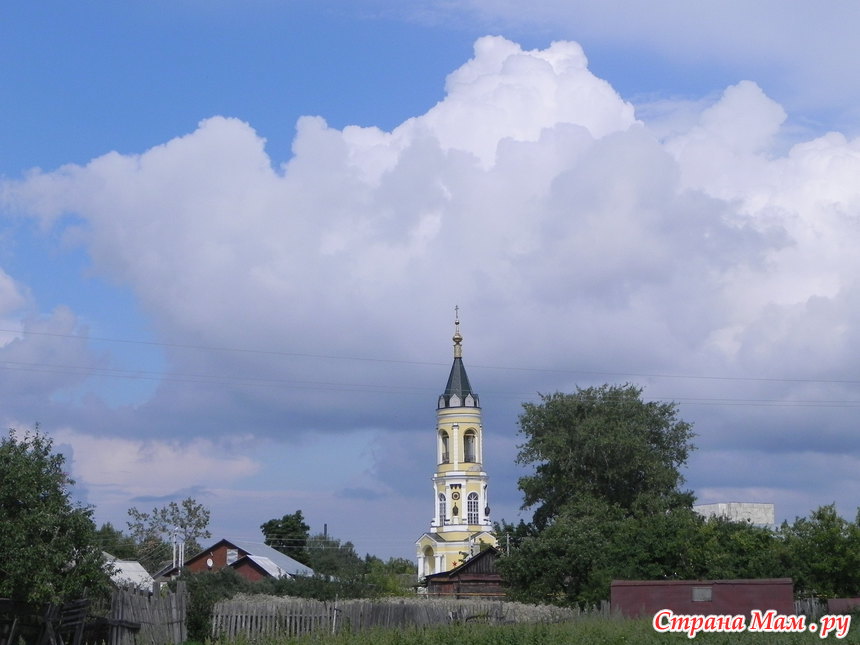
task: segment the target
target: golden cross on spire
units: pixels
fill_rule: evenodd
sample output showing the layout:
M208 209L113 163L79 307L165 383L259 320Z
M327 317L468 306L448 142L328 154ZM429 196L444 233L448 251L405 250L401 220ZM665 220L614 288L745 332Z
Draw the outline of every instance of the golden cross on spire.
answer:
M455 358L461 357L461 345L462 337L459 330L459 306L455 306L455 333L452 340L454 341L454 354Z

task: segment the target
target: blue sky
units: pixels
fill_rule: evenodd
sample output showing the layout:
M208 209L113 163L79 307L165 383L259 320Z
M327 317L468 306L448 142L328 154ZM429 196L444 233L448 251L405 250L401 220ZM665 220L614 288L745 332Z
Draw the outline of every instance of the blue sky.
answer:
M609 382L636 382L650 398L676 400L699 436L685 476L701 501L772 501L781 520L834 501L848 517L857 511L860 446L852 418L857 405L860 293L856 282L860 160L856 32L860 11L853 3L769 2L577 2L478 0L459 2L154 0L146 2L14 3L0 9L0 374L3 422L21 428L39 421L68 455L80 494L103 520L124 527L127 510L192 495L210 507L215 534L253 540L266 520L301 509L314 528L354 542L361 552L408 557L431 519L434 405L450 369L453 307L461 306L465 364L483 403L494 519L517 520L516 421L520 404L546 392Z

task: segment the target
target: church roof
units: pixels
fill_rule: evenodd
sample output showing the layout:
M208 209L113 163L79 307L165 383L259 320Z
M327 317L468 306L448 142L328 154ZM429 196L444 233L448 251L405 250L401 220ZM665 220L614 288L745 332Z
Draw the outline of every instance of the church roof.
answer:
M444 395L449 398L452 394L457 394L462 401L467 394L474 394L471 388L467 374L461 357L455 357L447 383Z
M454 345L454 360L447 383L446 388L439 401L439 408L448 407L479 407L478 395L472 389L462 359L462 337L459 330L459 320L458 316L455 320L455 333L453 337Z

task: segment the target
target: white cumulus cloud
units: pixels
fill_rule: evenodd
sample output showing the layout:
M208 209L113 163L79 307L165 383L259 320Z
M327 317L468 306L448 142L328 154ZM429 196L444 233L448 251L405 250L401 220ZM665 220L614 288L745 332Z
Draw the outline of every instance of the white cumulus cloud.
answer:
M810 423L827 428L829 436L849 438L854 431L847 406L820 407L817 420L784 407L787 402L844 401L849 395L860 344L858 298L859 142L837 132L785 147L786 110L752 81L731 85L715 101L662 106L667 119L654 128L608 85L590 72L581 47L568 41L530 52L501 37L479 39L473 57L448 77L444 100L388 132L375 128L332 128L319 116L299 119L290 161L276 168L265 152L264 134L238 119L218 116L203 120L195 131L136 155L109 153L82 166L72 165L3 183L4 203L48 222L76 215L72 237L87 250L95 271L133 292L165 343L171 376L150 402L126 414L123 431L133 436L150 427L156 441L187 432L181 453L191 464L185 481L206 486L211 468L241 478L253 470L252 462L205 456L215 446L189 437L245 432L289 442L353 430L426 431L446 373L449 358L450 308L463 305L467 364L498 368L470 371L497 431L510 440L518 404L536 393L607 380L644 380L649 394L703 404L682 409L698 424L703 451L760 442L779 452L814 450L826 460L838 442L809 446ZM116 468L154 468L164 478L175 463L170 443L156 443L150 462L139 439L123 438L128 457L99 474L95 464L81 463L92 483L108 483ZM188 382L188 374L219 376L218 388ZM747 398L765 402L771 410L739 406ZM763 482L749 482L748 490L768 488Z

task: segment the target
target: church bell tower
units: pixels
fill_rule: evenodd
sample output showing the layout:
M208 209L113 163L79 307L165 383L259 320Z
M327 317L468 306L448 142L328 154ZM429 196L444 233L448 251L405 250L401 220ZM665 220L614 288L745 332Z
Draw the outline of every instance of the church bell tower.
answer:
M492 533L488 492L488 477L483 468L483 428L478 395L472 389L462 359L462 338L459 327L458 308L455 308L454 359L445 390L438 398L436 417L436 469L432 478L433 494L433 518L428 531L416 542L419 577L450 570L478 552L482 544L496 546L496 540Z

